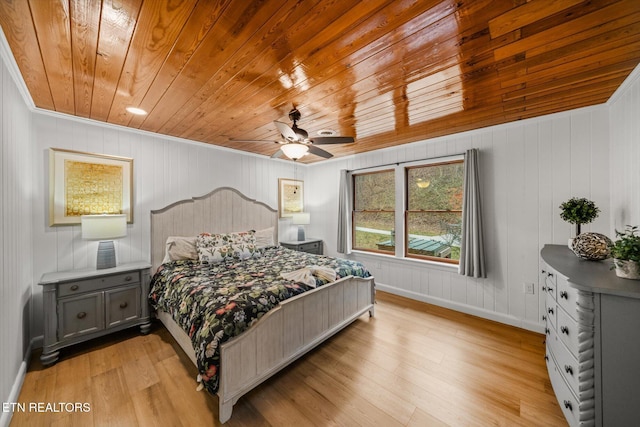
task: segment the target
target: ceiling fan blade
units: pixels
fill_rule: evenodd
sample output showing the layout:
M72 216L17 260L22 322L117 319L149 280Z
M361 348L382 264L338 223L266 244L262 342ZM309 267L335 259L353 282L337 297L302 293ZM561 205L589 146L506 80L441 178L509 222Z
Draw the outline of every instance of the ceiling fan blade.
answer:
M287 124L277 121L273 121L281 135L286 139L292 141L298 141L298 137L296 133Z
M271 158L281 158L284 154L282 150L280 149L277 151L272 155L271 154Z
M243 142L256 143L260 142L273 143L283 144L285 143L284 141L270 140L253 140L235 139L229 139L229 141L234 142Z
M309 153L325 158L330 158L334 156L330 153L324 150L319 148L312 145L309 145Z
M338 144L351 143L355 142L354 137L338 136L332 137L319 137L309 138L309 141L314 144L317 145Z

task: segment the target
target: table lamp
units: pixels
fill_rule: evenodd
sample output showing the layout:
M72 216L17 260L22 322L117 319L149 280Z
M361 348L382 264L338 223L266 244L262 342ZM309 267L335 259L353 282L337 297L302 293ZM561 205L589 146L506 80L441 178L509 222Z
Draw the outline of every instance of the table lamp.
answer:
M96 269L101 269L112 268L116 266L116 257L113 239L125 237L127 233L127 220L125 214L107 214L103 215L82 215L81 220L82 238L88 240L99 240Z
M304 225L310 224L310 213L300 212L302 213L294 213L292 216L292 222L294 225L298 225L298 241L305 241L305 236Z

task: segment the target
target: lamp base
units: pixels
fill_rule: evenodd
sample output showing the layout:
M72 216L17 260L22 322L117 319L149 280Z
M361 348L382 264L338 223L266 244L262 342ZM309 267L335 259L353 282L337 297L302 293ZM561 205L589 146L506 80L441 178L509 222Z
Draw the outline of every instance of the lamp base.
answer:
M114 245L114 241L100 241L97 254L97 269L101 269L112 268L116 267L116 257Z
M300 241L304 241L305 239L305 235L304 226L300 225L299 224L298 231L298 236L297 240Z

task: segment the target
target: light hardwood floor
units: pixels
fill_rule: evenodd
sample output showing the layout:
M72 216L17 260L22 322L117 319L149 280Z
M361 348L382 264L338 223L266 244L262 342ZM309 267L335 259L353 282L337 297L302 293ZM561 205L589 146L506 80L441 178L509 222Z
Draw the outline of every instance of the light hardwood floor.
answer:
M546 370L542 335L384 293L378 292L375 318L364 316L322 345L239 400L227 426L388 426L499 425L562 426L566 424L552 390ZM196 370L162 325L156 324L149 335L141 336L135 328L62 350L60 362L50 368L43 368L36 351L25 379L18 402L26 405L27 412L14 412L11 426L178 426L217 425L217 398L196 390ZM31 402L41 403L76 402L90 404L89 412L28 412Z

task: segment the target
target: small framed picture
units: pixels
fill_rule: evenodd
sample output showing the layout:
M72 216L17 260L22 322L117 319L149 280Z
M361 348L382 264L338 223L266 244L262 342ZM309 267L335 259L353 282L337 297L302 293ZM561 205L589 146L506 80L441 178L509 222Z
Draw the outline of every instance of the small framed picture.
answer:
M279 205L279 218L288 218L292 217L294 213L299 213L304 211L304 186L303 181L283 178L279 178L279 189L278 193Z
M133 223L133 159L129 158L80 152L75 151L51 148L49 152L49 178L50 191L49 210L50 226L80 224L82 215L95 214L126 214L128 223Z

